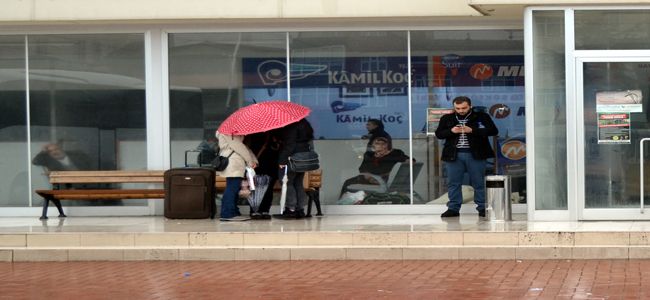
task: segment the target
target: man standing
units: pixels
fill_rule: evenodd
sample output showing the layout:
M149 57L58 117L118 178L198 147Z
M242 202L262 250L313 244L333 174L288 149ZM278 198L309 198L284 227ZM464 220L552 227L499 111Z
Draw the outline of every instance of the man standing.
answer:
M459 216L462 200L462 194L461 190L464 174L468 173L471 185L474 189L474 199L480 217L485 217L485 179L486 159L494 157L494 153L487 137L498 135L498 130L489 115L485 113L472 111L471 100L463 95L453 99L454 113L445 115L441 118L435 134L439 139L445 139L441 160L446 162L446 168L448 180L448 210L441 215L442 218Z

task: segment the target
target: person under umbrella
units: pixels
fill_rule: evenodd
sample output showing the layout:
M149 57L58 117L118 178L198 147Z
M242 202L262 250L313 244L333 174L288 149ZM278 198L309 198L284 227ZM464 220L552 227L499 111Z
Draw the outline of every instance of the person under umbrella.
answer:
M239 109L229 116L218 128L218 133L229 135L239 136L269 131L287 126L288 127L304 119L312 111L307 107L292 102L275 100L276 101L267 101L246 106ZM302 201L304 206L304 195L302 195ZM284 160L286 166L288 156ZM290 147L295 149L295 144ZM299 183L302 185L302 178ZM312 134L313 139L313 130L311 130ZM281 174L283 169L280 169ZM302 173L303 178L305 173ZM301 193L304 191L300 189Z
M280 178L286 175L287 182L286 205L281 215L277 216L281 218L301 218L305 217L304 209L306 196L304 192L303 181L305 174L304 172L295 172L287 168L289 158L293 153L310 151L314 136L314 132L310 123L304 118L299 121L291 124L283 128L282 133L282 145L278 159L280 170Z
M241 186L242 180L245 174L245 169L247 166L253 168L257 166L258 162L254 154L243 143L244 136L240 135L228 135L217 132L217 136L220 148L220 156L229 157L229 163L224 171L217 171L217 176L221 176L226 178L226 188L222 197L220 220L225 221L244 221L250 218L241 216L237 204L238 197Z
M278 135L278 130L272 130L270 131L248 135L245 137L245 144L255 153L259 163L255 171L257 175L268 175L269 179L267 185L273 187L278 180L278 174L279 170L278 163L278 158L280 146L280 143ZM271 219L271 215L269 214L272 203L274 193L272 188L268 188L265 192L257 210L251 210L251 213L255 212L257 214L251 214L251 218L256 219Z

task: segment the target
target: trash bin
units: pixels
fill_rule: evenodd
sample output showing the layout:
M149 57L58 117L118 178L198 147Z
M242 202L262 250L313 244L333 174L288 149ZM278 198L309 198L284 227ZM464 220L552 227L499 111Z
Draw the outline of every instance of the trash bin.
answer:
M508 221L512 220L512 214L510 197L511 193L511 180L509 175L493 175L491 176L486 176L486 217L492 221Z

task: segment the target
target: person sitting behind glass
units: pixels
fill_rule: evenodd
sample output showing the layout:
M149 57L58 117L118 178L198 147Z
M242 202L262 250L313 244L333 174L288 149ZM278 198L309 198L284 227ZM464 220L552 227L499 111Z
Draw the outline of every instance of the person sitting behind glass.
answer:
M56 143L50 143L43 146L42 151L37 154L32 161L33 165L42 166L45 170L45 174L48 175L52 171L91 170L91 160L85 153L74 151L64 151L60 145Z
M57 143L49 143L44 145L41 151L33 158L32 162L34 165L43 167L45 175L49 176L50 172L55 171L79 171L96 170L93 166L91 158L85 153L78 151L64 151L61 145ZM71 201L67 206L86 205L91 206L114 205L122 205L122 200L82 200L78 201ZM94 184L84 183L77 183L75 184L67 183L64 188L71 189L101 189L110 188L111 184L98 183Z
M378 137L373 140L372 147L373 151L369 151L364 154L364 157L359 169L360 174L354 177L348 179L344 182L340 193L339 198L347 191L347 187L354 184L379 184L379 182L369 174L380 176L385 182L388 180L389 175L395 164L402 162L410 162L409 158L401 149L393 149L388 139L384 137Z

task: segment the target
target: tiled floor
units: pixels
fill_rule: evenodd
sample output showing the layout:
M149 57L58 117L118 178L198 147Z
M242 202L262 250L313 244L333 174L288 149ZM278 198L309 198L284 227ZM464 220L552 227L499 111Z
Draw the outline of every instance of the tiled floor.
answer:
M648 299L650 295L650 261L592 261L548 260L544 261L335 261L285 262L85 262L63 263L0 263L0 299L299 299L374 299L379 298L400 299Z
M46 221L40 221L35 217L10 217L0 218L0 232L6 233L53 232L215 232L281 232L328 231L481 231L493 232L514 231L624 231L646 231L650 229L650 221L557 222L526 221L526 215L513 215L514 222L493 222L480 219L473 213L459 218L441 219L439 215L331 215L301 220L278 220L280 219L239 222L223 222L216 220L168 220L160 216L154 217L70 217L61 219L53 217Z

